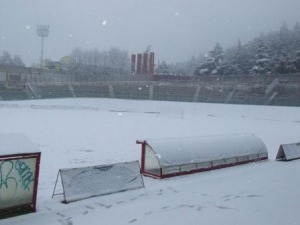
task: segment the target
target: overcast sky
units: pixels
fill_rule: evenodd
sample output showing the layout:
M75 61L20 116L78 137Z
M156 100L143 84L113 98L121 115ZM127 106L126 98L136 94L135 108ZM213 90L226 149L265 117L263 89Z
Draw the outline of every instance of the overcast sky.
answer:
M217 41L225 48L237 44L239 37L243 44L263 32L276 31L285 21L291 29L296 22L300 22L300 0L0 0L0 52L7 50L13 55L19 54L28 67L34 62L39 62L41 45L40 40L36 33L36 24L45 24L50 26L50 32L45 41L44 58L50 58L58 61L62 56L70 54L73 48L107 50L111 47L117 47L130 53L143 52L149 44L156 55L156 60L165 60L169 62L183 61L188 59L193 55L198 55L212 49Z

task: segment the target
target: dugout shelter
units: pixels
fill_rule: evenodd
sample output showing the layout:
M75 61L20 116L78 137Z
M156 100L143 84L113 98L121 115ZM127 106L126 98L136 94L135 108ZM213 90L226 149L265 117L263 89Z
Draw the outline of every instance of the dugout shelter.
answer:
M139 140L135 143L141 144L141 174L155 178L166 178L174 176L206 171L216 169L248 163L268 159L268 152L266 147L262 140L253 134L237 134L233 135L205 136L199 137L177 138L151 139L145 140Z

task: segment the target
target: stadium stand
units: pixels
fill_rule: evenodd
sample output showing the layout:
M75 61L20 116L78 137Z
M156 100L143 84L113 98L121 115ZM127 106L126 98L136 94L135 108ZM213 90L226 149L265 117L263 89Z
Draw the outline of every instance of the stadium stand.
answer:
M21 100L30 99L87 97L128 99L174 101L216 103L243 104L268 105L293 106L300 106L300 74L293 74L275 75L271 74L263 75L217 76L218 75L196 77L192 76L170 75L126 75L110 76L100 75L96 77L86 76L79 74L66 73L62 74L32 68L5 66L0 66L0 100Z
M191 102L194 101L195 93L196 95L197 86L193 85L186 85L180 84L182 85L167 83L169 84L159 84L159 83L153 86L153 100L175 101Z
M276 92L276 96L268 103L271 105L294 106L300 106L300 86L296 84L292 84L286 85L288 84L282 85L281 83L274 91L275 94Z
M85 84L75 83L77 84L72 84L69 89L71 89L71 91L73 87L73 93L74 97L93 97L104 98L108 98L110 97L109 90L109 86L106 84L99 83L93 84Z
M114 93L114 97L117 98L123 99L124 98L129 99L148 100L149 100L150 86L149 84L141 82L126 82L124 83L116 83L112 84L113 89Z
M43 99L52 98L66 98L73 97L73 96L69 88L69 85L57 85L49 84L45 84L43 85L36 85L35 88L39 90L40 95L39 97Z
M229 90L224 89L221 87L220 86L216 87L209 86L205 85L205 86L200 87L199 94L197 101L197 102L201 102L218 103L224 103L229 93Z
M21 100L30 99L30 95L29 97L26 91L26 88L22 86L23 87L6 87L6 85L0 83L0 100Z

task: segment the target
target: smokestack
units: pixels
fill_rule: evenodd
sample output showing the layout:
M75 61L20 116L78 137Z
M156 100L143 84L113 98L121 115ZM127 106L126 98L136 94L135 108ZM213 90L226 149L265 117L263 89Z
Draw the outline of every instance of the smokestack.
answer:
M135 74L136 72L136 56L137 55L133 54L131 56L131 74Z
M142 54L138 54L137 57L137 72L136 70L137 74L142 74Z
M154 74L154 61L155 63L154 55L155 57L154 52L150 52L150 58L149 62L150 60L149 65L149 72L150 74Z
M143 74L148 74L148 53L144 53L143 56Z

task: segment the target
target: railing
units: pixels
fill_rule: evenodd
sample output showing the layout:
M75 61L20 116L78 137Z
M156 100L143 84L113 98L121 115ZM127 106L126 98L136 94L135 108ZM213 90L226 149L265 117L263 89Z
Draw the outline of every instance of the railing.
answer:
M300 74L275 75L255 76L220 76L186 77L182 80L177 76L175 81L169 75L167 80L161 80L155 81L154 77L149 75L130 75L87 77L81 75L67 74L41 73L35 73L41 71L25 68L13 68L0 66L0 72L9 79L10 75L15 78L19 76L18 83L3 81L0 82L0 100L15 100L41 98L86 97L111 98L150 100L178 101L191 102L206 102L219 103L242 104L273 105L277 105L300 106L300 78Z

